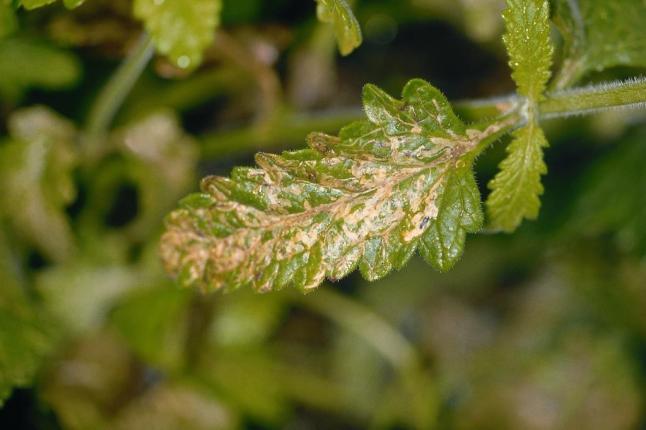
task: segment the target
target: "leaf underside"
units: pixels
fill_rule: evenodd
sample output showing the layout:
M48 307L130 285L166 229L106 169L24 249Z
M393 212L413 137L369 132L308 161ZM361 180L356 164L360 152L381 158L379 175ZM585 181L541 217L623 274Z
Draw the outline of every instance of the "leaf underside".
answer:
M292 285L305 290L316 287L325 279L338 280L358 267L366 279L375 280L404 265L417 249L430 264L443 272L451 267L462 254L466 233L479 231L483 220L479 193L472 169L473 149L483 140L496 138L508 123L496 122L480 129L468 129L455 115L445 97L427 82L416 79L405 85L402 101L396 100L371 84L364 88L363 101L368 120L353 123L342 129L338 138L315 132L308 137L309 149L275 155L261 153L255 158L259 168L235 168L230 178L208 177L202 181L202 193L190 195L166 219L166 231L161 240L161 254L166 268L184 286L197 286L203 289L228 289L250 286L261 292Z

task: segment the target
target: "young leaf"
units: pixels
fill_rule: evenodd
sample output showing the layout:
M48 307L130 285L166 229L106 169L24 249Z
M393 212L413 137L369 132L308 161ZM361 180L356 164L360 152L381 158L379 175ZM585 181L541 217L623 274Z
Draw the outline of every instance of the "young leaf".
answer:
M554 20L564 38L564 59L556 83L556 87L563 88L575 83L588 72L595 70L600 71L609 67L620 66L646 67L646 6L642 0L557 0Z
M333 24L334 32L336 37L339 50L342 55L348 55L362 43L362 36L359 24L347 0L317 0L317 13L318 19L322 22Z
M489 183L489 187L492 191L486 203L493 229L511 232L517 228L524 218L535 219L538 215L540 204L540 196L543 192L540 177L548 171L543 159L543 152L542 148L547 146L547 142L541 128L533 122L524 127L514 132L514 140L507 148L508 156L500 165L500 170L494 179Z
M71 172L76 163L72 142L75 134L73 126L66 121L44 108L31 108L16 113L10 118L9 127L12 140L0 148L0 185L2 189L0 196L0 214L7 218L16 232L33 244L48 258L54 261L60 261L69 256L73 249L73 238L64 208L74 199L76 191L71 178Z
M549 11L549 4L547 0L507 0L508 7L504 10L503 15L506 27L506 32L503 38L510 59L509 63L512 69L512 76L517 85L519 94L535 101L540 98L550 77L550 69L552 62L553 47L550 38Z
M221 6L221 0L134 0L134 15L144 21L146 29L151 35L158 51L162 54L166 55L179 67L185 69L193 69L201 63L203 52L214 40L215 30L219 23Z
M500 165L500 171L488 185L492 191L486 203L492 229L510 232L516 229L524 218L533 219L537 217L540 206L540 196L543 191L539 176L546 173L547 169L543 160L543 147L547 146L547 141L538 123L536 104L542 97L549 79L552 61L553 49L550 38L549 13L549 3L545 0L507 0L508 8L502 13L506 26L506 33L503 38L509 56L512 69L512 76L517 85L519 94L526 97L524 110L528 124L514 133L514 139L507 149L508 156Z
M290 285L305 289L317 287L326 277L334 280L345 276L357 267L366 279L375 280L404 265L422 242L421 253L438 269L446 270L458 259L463 249L465 234L479 230L482 219L479 195L471 167L476 146L486 139L494 139L511 125L509 119L498 121L481 129L467 128L455 115L445 97L436 89L422 80L412 80L404 88L402 101L396 100L371 84L364 88L363 101L368 120L352 123L341 130L339 138L313 132L308 138L309 149L284 153L280 155L257 154L256 161L260 168L236 168L230 178L208 177L202 183L203 193L191 195L168 217L161 245L161 255L167 269L185 285L196 285L205 289L232 288L249 285L261 292Z
M53 3L57 0L21 0L21 4L28 10L35 9ZM63 0L64 5L69 9L75 8L83 4L86 0Z

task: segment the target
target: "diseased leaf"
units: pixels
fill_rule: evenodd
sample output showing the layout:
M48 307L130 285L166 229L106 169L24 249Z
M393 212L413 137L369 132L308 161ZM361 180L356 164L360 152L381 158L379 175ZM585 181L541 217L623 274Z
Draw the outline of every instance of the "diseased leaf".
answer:
M262 292L291 285L305 290L317 287L325 278L340 279L358 267L366 279L375 280L404 265L422 240L424 256L439 269L447 270L462 253L465 233L478 231L482 218L479 196L471 168L475 147L485 139L494 139L511 125L508 118L478 129L466 127L455 115L445 97L436 89L422 80L412 80L404 88L402 101L396 100L371 84L364 88L363 101L368 120L352 123L341 130L339 138L313 132L308 138L309 149L287 152L281 155L257 154L256 161L260 168L235 168L230 178L208 177L202 181L202 193L190 195L168 218L161 245L161 254L167 270L184 285L196 285L205 289L234 288L248 285Z
M160 53L169 57L171 61L181 68L186 69L193 69L201 63L204 49L208 47L214 40L215 30L220 20L221 0L134 0L134 15L144 21L146 29L151 35L157 49Z
M557 87L562 88L572 85L590 71L597 71L616 66L625 66L646 67L646 4L641 0L557 0L554 20L564 39L563 54L564 59L556 83Z
M646 155L646 131L631 134L626 140L620 142L582 175L581 185L577 190L574 208L567 226L568 232L588 235L606 235L612 238L620 250L634 253L641 258L646 257L646 194L646 170L643 166Z
M0 40L0 97L14 102L20 98L25 90L31 87L36 87L48 89L55 89L68 87L78 81L81 73L79 62L73 54L67 51L50 46L42 42L30 39L9 38L4 40Z
M36 107L17 112L9 119L10 142L0 147L0 185L2 189L0 196L0 214L7 218L14 229L29 242L36 246L49 260L60 261L68 257L74 249L73 237L64 209L74 199L76 191L70 174L76 163L74 151L72 147L75 131L71 124L44 108Z
M335 35L340 53L343 55L348 55L362 43L362 35L360 26L350 6L346 0L317 0L317 15L319 20L333 25Z
M28 10L35 9L47 5L54 3L57 0L21 0L21 4ZM86 0L63 0L64 5L69 9L75 8L83 4Z
M514 231L520 224L524 218L535 219L538 215L540 204L540 195L544 192L540 177L548 171L543 159L543 148L548 145L541 128L533 123L531 123L513 133L514 139L507 149L508 155L500 165L500 170L494 179L489 183L489 187L492 191L486 203L488 212L491 219L491 225L493 229L509 232Z
M550 39L549 4L547 0L507 0L508 7L504 10L503 15L506 27L506 32L503 38L510 59L509 64L512 69L512 76L518 87L518 93L533 100L538 100L542 95L550 76L550 68L552 63L553 47Z

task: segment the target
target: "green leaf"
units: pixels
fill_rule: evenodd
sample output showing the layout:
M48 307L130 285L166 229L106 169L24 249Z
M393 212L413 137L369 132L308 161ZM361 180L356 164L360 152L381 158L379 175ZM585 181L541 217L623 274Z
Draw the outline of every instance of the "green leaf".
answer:
M563 88L575 83L590 71L599 71L616 66L646 67L646 6L642 0L557 0L554 20L564 39L563 54L564 59L557 80L557 87Z
M16 102L25 90L31 87L37 87L47 89L56 89L68 87L77 82L81 74L80 64L75 56L70 52L50 46L37 40L12 38L0 41L0 97Z
M550 76L550 68L552 63L553 47L550 39L549 4L547 0L507 0L508 7L504 10L503 15L506 27L506 32L503 38L510 59L509 64L512 69L512 76L517 85L519 94L534 100L539 100L543 93Z
M0 146L0 185L3 191L0 195L0 213L6 217L18 234L34 245L49 259L56 261L62 261L70 255L74 248L74 241L64 208L75 198L76 192L71 176L72 170L77 162L72 143L75 136L75 130L71 124L45 108L37 107L19 111L13 114L9 121L9 130L12 138L7 144Z
M12 4L11 0L0 0L0 39L1 39L11 34L18 28L18 24L17 20Z
M57 0L21 0L21 4L28 10L35 9L47 5L54 3ZM64 5L69 9L75 8L83 4L86 0L63 0Z
M642 132L634 133L616 145L589 168L583 175L574 200L575 204L566 229L571 233L583 234L587 237L594 236L611 237L621 250L633 253L641 257L646 257L646 206L644 196L646 185L646 171L643 167L643 163L646 158L646 134L642 128Z
M25 386L30 383L41 364L44 357L49 351L52 344L52 337L42 315L28 299L22 290L23 286L16 269L19 265L14 251L8 241L4 226L0 225L0 377L0 408L15 386Z
M260 168L235 168L230 178L208 177L202 181L202 193L188 196L168 218L161 245L161 254L167 269L185 285L195 285L205 289L234 288L248 285L262 292L290 285L306 290L317 287L326 277L333 280L344 277L358 266L365 279L375 280L404 265L423 240L423 255L440 270L447 270L462 253L465 232L478 231L482 219L479 196L471 168L474 153L482 141L496 138L510 125L508 120L496 122L480 129L468 128L456 117L445 97L427 82L416 79L405 85L402 101L396 100L371 84L364 88L363 101L368 120L352 123L341 130L339 138L313 132L308 138L309 149L287 152L281 155L257 154L256 161Z
M335 35L341 55L348 55L362 43L362 33L358 22L347 0L317 0L317 15L319 20L333 25Z
M136 17L144 21L146 29L151 35L158 51L163 55L167 55L174 64L183 69L193 69L201 63L204 50L213 42L216 28L219 24L220 18L221 0L134 0L134 13Z
M500 165L500 170L494 179L489 183L489 187L492 191L486 203L492 229L509 232L514 231L520 224L524 218L535 219L538 215L540 204L540 195L544 192L540 177L548 171L543 159L543 148L548 145L541 128L533 123L531 123L513 133L514 139L507 149L508 155Z

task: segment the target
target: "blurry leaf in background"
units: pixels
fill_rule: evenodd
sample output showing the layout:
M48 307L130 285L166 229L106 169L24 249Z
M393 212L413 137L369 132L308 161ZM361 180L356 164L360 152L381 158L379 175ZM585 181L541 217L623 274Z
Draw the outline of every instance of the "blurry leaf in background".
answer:
M602 70L616 65L646 67L646 6L642 0L557 0L554 20L563 36L564 42L562 70L556 80L557 87L565 87L575 83L588 72Z
M0 195L0 212L24 239L34 245L51 261L62 261L71 255L75 246L65 208L75 198L76 190L70 174L76 165L76 158L74 146L75 132L73 125L44 107L37 107L15 112L9 120L10 137L8 142L0 146L0 181L3 191Z
M71 334L77 335L94 331L100 328L107 319L108 313L118 298L131 289L140 285L141 278L135 270L126 266L101 262L89 262L76 259L73 263L55 266L40 273L37 279L37 289L44 298L46 306L50 313L60 321Z
M235 416L217 399L195 386L184 384L164 382L155 386L127 406L121 413L110 428L117 430L139 430L143 429L166 430L223 430L240 428L236 422Z
M221 0L167 0L163 1L151 0L134 0L134 15L144 21L146 30L150 33L158 51L163 55L167 55L174 64L183 69L193 69L201 63L204 51L213 41L216 28L220 23Z
M18 24L17 20L12 4L12 0L0 0L0 40L5 37L11 34L18 28Z
M124 297L117 305L111 316L111 320L120 334L133 351L144 361L170 374L179 372L182 368L188 333L187 320L192 292L188 290L180 290L167 283L161 285L137 290Z
M317 0L317 15L319 20L325 23L329 23L333 26L339 50L342 55L348 55L362 43L362 35L360 26L347 0Z
M32 380L40 366L45 355L51 351L54 339L50 332L51 326L47 323L44 314L32 305L23 291L23 286L16 271L18 262L3 226L0 224L0 408L15 386L23 387L31 384Z
M57 0L21 0L22 5L27 9L33 9L54 3ZM70 9L80 6L86 0L63 0L64 6Z
M80 65L77 59L71 52L60 49L38 40L21 38L9 38L0 40L0 98L13 103L19 100L27 89L34 87L48 89L56 89L67 88L79 80L81 73Z
M585 172L581 180L568 228L570 231L589 236L611 235L620 249L646 258L646 170L643 165L646 158L646 134L642 132L630 135L624 140L618 142L599 160Z
M48 364L41 391L42 396L49 406L53 408L62 427L67 430L108 429L111 420L120 404L122 396L130 396L141 389L141 376L133 365L129 352L114 336L104 332L101 332L78 338L62 352L60 357L55 358Z
M503 26L500 17L502 11L505 5L505 0L411 0L412 5L423 10L424 12L429 11L435 16L439 15L448 20L452 21L458 26L470 37L479 42L487 42L491 41L499 36Z
M159 223L162 218L193 185L198 158L198 149L194 140L183 131L176 117L170 112L161 112L149 116L117 132L113 137L116 145L126 158L126 175L138 187L139 206L136 220L127 228L138 238L142 239L159 229Z

